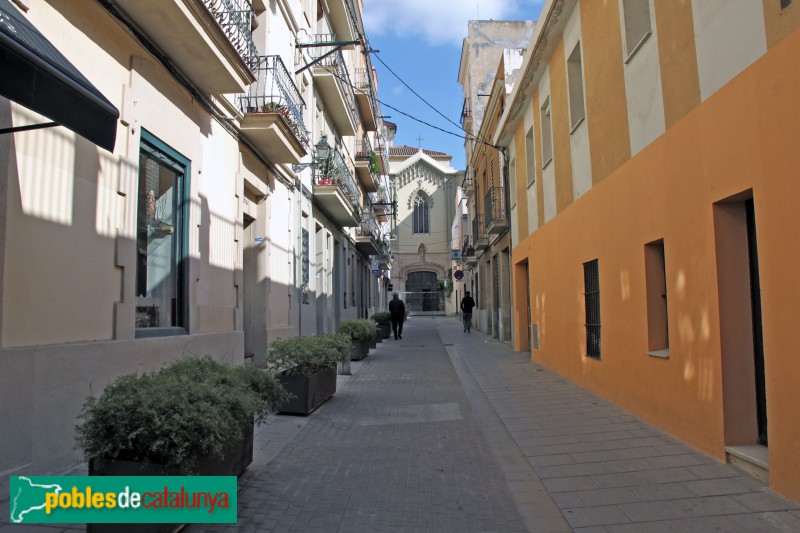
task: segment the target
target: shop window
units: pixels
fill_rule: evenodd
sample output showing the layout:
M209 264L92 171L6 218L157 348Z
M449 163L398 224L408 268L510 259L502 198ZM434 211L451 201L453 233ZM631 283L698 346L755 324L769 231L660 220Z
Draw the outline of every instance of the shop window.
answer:
M136 337L182 334L186 332L187 318L186 277L187 238L189 207L188 195L190 170L190 161L143 130L139 159L138 205L137 212L137 259L135 297L135 315Z

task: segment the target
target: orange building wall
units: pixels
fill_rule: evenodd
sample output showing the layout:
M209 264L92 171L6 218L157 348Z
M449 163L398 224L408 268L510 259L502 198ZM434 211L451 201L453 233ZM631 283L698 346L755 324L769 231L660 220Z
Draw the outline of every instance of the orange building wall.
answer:
M552 134L555 180L556 209L559 213L573 202L572 170L568 97L564 49L564 38L560 37L549 63L552 124Z
M630 158L630 147L626 93L623 65L621 59L622 42L618 1L580 0L582 47L587 121L590 126L589 135L593 181L595 185Z
M533 322L540 325L540 349L533 351L533 359L644 418L717 459L724 460L725 434L723 408L719 299L713 203L752 188L758 234L769 425L771 489L800 501L800 385L800 359L796 343L797 303L800 297L796 266L800 263L800 152L795 146L800 118L800 69L792 68L800 54L800 32L795 32L773 47L769 52L635 156L544 226L526 238L515 248L513 262L530 261ZM648 356L644 264L644 244L664 238L669 305L670 356L667 360ZM602 361L585 358L583 262L599 258L602 335ZM608 135L608 123L591 121L592 155L598 135ZM613 5L617 2L587 2L590 6ZM602 173L618 155L598 166ZM616 130L625 129L626 121L614 122ZM515 295L525 294L516 284ZM525 306L524 298L514 305Z

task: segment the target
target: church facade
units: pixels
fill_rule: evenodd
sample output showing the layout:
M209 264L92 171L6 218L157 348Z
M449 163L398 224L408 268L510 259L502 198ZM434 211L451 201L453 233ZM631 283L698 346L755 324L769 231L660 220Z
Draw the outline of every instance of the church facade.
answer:
M392 146L390 150L390 180L393 198L396 202L391 244L394 261L391 274L392 290L401 294L412 314L451 314L456 311L452 303L451 225L455 211L455 199L461 174L450 165L452 156L441 152L405 146Z

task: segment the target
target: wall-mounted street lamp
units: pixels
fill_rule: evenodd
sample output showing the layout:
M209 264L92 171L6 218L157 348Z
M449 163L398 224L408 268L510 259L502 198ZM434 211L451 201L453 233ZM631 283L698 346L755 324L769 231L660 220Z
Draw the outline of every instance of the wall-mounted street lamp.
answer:
M315 170L331 156L331 148L327 141L327 135L323 134L318 142L315 146L315 152L312 158L312 162L307 163L293 164L292 167L293 172L297 173L307 168L311 168Z

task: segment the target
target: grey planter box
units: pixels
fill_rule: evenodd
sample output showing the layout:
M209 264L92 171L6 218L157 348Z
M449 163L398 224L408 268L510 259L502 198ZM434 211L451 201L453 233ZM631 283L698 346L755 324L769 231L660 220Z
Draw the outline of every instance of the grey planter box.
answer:
M334 395L336 391L337 371L336 366L320 371L310 376L289 376L282 374L277 375L279 382L292 397L277 410L282 413L308 415Z
M240 476L253 461L253 446L254 426L252 422L245 425L245 432L242 440L232 443L224 453L223 457L211 456L199 459L195 467L198 475L205 476ZM160 476L181 475L181 473L172 471L161 464L115 459L107 459L102 461L90 460L89 465L89 476ZM170 533L181 530L186 524L110 524L97 523L87 524L86 531L90 533L111 533L115 532L130 533Z
M378 330L378 335L383 339L388 339L391 334L391 325L389 324L385 324L383 325L379 325L377 326Z
M356 361L360 360L367 356L369 351L370 345L370 341L362 341L352 340L351 343L351 360Z

